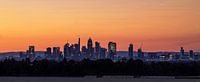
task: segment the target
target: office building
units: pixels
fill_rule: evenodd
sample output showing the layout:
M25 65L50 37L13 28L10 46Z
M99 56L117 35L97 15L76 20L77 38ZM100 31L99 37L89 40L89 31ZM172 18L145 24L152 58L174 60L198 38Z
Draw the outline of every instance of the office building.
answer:
M128 49L128 53L129 59L132 59L133 57L133 44L130 44Z
M183 47L181 47L180 52L180 57L181 59L184 58L185 54Z
M99 42L95 42L95 58L98 59L100 58L101 47Z
M35 46L29 46L29 49L27 50L27 54L31 60L34 60L36 55L35 50Z
M100 55L99 59L105 59L106 58L106 54L107 50L106 48L101 48L100 51Z
M52 51L51 47L48 47L46 50L45 55L46 57L50 57L52 55Z
M64 58L67 58L71 56L70 53L71 52L70 49L70 44L68 43L67 42L64 46L64 52L63 50L64 54Z
M113 60L117 53L117 47L115 42L109 42L108 47L108 54L107 58L109 58Z
M139 48L138 51L138 58L140 59L144 58L144 54L141 48Z
M93 54L94 56L94 51L92 39L90 38L89 37L87 45L88 57L92 59L94 57Z

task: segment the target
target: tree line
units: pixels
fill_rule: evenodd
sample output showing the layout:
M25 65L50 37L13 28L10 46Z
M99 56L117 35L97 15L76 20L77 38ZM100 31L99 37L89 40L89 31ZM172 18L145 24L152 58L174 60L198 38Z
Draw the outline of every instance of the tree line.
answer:
M175 63L167 62L150 62L146 63L141 60L133 60L133 59L114 62L112 60L108 59L95 60L95 61L87 59L80 61L66 60L65 58L63 61L59 62L55 61L43 60L30 62L30 60L29 59L25 59L21 61L17 61L13 59L7 59L5 60L0 62L0 76L70 76L81 76L79 77L90 75L94 75L100 77L104 75L126 75L138 77L141 76L199 76L200 74L200 62L194 62L196 61L184 63L186 62L182 62Z

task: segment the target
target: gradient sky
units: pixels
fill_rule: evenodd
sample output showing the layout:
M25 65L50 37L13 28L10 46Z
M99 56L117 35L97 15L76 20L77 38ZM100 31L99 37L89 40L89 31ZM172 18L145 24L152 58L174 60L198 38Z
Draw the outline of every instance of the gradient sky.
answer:
M141 47L146 51L178 51L182 45L186 50L192 49L196 51L200 51L200 0L0 0L0 52L11 51L22 51L27 49L28 45L35 45L37 50L45 50L46 47L53 46L58 46L62 47L67 41L73 43L77 41L78 36L82 37L81 38L81 43L85 45L88 37L92 37L94 41L99 40L103 47L107 47L107 43L110 41L114 41L118 43L118 50L127 50L129 43L133 43L135 49Z

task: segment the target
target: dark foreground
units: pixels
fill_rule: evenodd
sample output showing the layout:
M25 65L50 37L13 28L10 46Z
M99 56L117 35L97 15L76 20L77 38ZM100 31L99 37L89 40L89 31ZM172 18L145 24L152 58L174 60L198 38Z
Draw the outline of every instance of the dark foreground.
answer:
M125 77L121 76L123 77L117 76L119 77L105 77L101 78L89 77L78 77L74 78L70 77L0 77L0 82L199 82L200 80L198 79L174 79L170 77L157 77L159 78L153 77L154 78L150 77L138 78Z
M78 62L70 60L71 61L66 60L60 61L61 62L44 60L30 62L29 59L28 59L21 61L16 61L13 59L10 60L7 60L0 62L0 76L47 76L68 77L82 77L90 75L100 77L107 75L111 75L111 76L115 75L119 75L123 76L126 75L135 77L146 76L200 76L200 62L193 62L195 61L187 62L175 62L177 63L171 62L144 62L140 60L124 60L116 62L114 62L111 60L107 59L103 60L99 60L93 61L86 59Z

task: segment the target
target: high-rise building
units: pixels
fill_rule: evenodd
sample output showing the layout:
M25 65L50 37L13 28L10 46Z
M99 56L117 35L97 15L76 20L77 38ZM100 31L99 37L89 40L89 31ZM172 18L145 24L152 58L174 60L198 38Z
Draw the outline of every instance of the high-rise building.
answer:
M60 47L53 47L53 55L55 56L53 56L55 60L60 61L62 58L62 52L60 51Z
M69 52L70 50L70 55L71 57L74 56L75 52L74 54L75 50L75 48L74 44L72 44L71 43L70 48Z
M30 59L34 60L35 58L35 54L36 56L35 51L35 46L29 46L29 50L28 48L27 53L28 54Z
M53 47L53 54L57 54L55 55L60 54L60 47Z
M57 56L61 55L60 47L53 47L53 52L54 56Z
M86 46L82 46L82 50L80 51L82 51L81 55L85 58L89 58L86 56L88 56L87 54L87 50Z
M46 50L45 55L47 57L51 56L52 52L51 46L50 48L49 46Z
M51 47L49 47L46 49L46 53L50 55L51 53L52 55Z
M105 48L101 48L100 51L100 55L99 59L105 59L106 57L106 53L107 49Z
M117 53L117 49L116 44L115 42L109 42L108 47L108 54L107 58L109 58L113 60Z
M82 46L82 52L87 52L87 50L86 46Z
M95 58L98 59L100 58L101 47L99 42L95 42Z
M138 58L141 58L139 59L144 58L144 54L141 48L139 48L138 51Z
M70 44L68 43L67 42L64 46L64 57L66 58L71 56L70 53Z
M90 49L93 47L93 43L91 38L88 39L87 48Z
M130 44L129 47L128 51L129 53L129 59L132 59L133 57L133 44Z
M79 46L80 48L79 44L74 44L74 54L76 55L80 55L80 49Z
M81 48L80 38L79 36L78 41L78 45L79 53Z
M35 46L29 46L29 54L35 54Z
M181 47L180 54L180 58L183 58L185 55L184 49L185 48Z
M92 39L90 38L88 39L87 48L89 58L93 58L94 51Z

